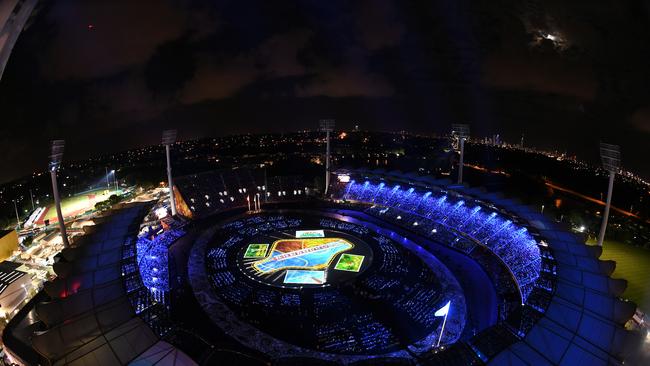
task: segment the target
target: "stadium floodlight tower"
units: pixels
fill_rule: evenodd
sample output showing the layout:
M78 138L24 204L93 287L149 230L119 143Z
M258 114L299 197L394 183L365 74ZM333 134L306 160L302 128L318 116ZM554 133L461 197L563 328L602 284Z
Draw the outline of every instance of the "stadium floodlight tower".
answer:
M334 131L335 123L335 119L321 119L320 122L320 127L321 131L326 131L326 173L325 186L325 190L324 194L327 195L329 187L330 181L330 132Z
M54 140L51 144L51 151L49 168L51 175L52 187L58 221L63 244L66 248L70 247L61 208L61 202L58 188L57 177L57 171L60 167L63 155L65 143L64 140Z
M611 203L614 179L620 165L620 146L604 143L600 143L600 152L603 168L609 172L609 180L607 198L599 235L598 240L598 245L602 247L605 235Z
M459 165L458 176L458 184L462 184L463 180L463 175L464 153L464 145L465 141L469 136L469 125L465 124L452 124L452 136L456 136L458 139L458 146L460 153Z
M173 185L171 164L170 159L170 145L176 142L177 130L164 130L162 138L162 143L165 147L166 151L167 171L169 191L170 197L170 204L172 212L172 216L176 216L177 212L173 190Z

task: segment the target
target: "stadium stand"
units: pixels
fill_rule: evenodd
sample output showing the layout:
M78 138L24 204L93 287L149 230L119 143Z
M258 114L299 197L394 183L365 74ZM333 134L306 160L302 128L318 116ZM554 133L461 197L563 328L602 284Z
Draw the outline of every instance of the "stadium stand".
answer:
M365 204L367 212L377 217L384 217L403 226L422 227L421 222L414 226L415 220L432 221L427 227L433 235L445 226L470 239L477 245L466 243L456 249L471 255L478 244L484 246L499 257L508 265L520 288L524 305L512 313L508 320L486 330L471 339L468 343L474 352L482 361L492 365L558 365L563 364L620 365L634 342L634 336L624 328L624 323L633 316L636 305L619 299L626 286L626 281L608 278L613 270L613 263L599 261L600 250L585 246L584 240L527 206L499 195L460 185L453 185L446 181L395 172L344 169L335 173L348 175L355 179L349 183L335 183L334 196L339 201L357 201ZM413 195L417 191L423 204L418 204ZM441 242L446 243L450 237L447 233ZM384 215L398 209L398 214ZM477 224L470 225L472 220L478 220Z
M177 197L180 205L186 207L189 216L193 218L201 218L222 211L237 207L245 207L249 204L254 208L254 200L258 197L262 204L272 202L293 201L305 198L309 190L299 176L281 176L267 177L264 169L243 169L212 171L180 177L175 180L175 186L178 191ZM184 212L183 208L179 212Z

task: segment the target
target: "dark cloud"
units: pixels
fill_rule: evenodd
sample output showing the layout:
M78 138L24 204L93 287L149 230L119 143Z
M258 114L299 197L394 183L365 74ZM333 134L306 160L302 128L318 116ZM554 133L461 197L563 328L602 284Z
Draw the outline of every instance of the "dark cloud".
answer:
M240 56L221 64L218 68L214 66L214 62L210 56L204 55L199 61L197 70L195 76L188 83L185 87L179 100L185 104L190 104L202 102L208 100L218 100L234 96L245 87L253 83L259 75L260 70L256 68L252 59L244 56Z
M391 96L394 92L392 87L381 75L371 74L363 70L342 68L326 71L311 79L302 85L296 86L296 96L301 97L325 96L338 98L345 97L382 97Z
M516 138L525 131L529 140L543 146L575 149L578 154L593 150L603 134L629 141L621 136L633 134L638 140L648 136L648 101L650 97L650 64L648 11L637 3L546 0L537 8L515 0L446 1L442 0L405 2L385 0L345 1L271 1L119 0L109 1L65 0L44 3L40 12L19 39L0 84L0 100L4 121L0 130L1 168L9 178L44 166L48 139L68 138L72 158L158 141L152 131L181 122L188 136L309 127L324 115L378 129L409 129L419 132L445 132L451 122L468 121L477 135L497 133ZM562 38L562 45L538 39L540 34L553 34ZM607 134L613 121L626 121L615 134ZM585 130L581 146L571 144L572 137ZM276 117L284 124L267 122ZM225 129L223 121L233 122ZM634 155L647 155L647 149Z
M645 137L650 138L650 106L646 106L639 109L633 113L630 120L633 127L637 129L638 131L649 135Z
M364 0L360 4L361 9L357 25L359 29L362 44L369 50L375 50L387 47L391 47L398 44L406 30L404 25L399 18L398 10L391 1Z
M190 28L190 15L169 1L145 0L132 1L128 0L94 1L78 0L59 1L49 8L46 19L40 20L54 23L54 35L48 48L46 58L42 64L43 71L46 77L56 80L72 78L85 80L109 76L134 66L141 65L146 62L160 44L176 39Z
M579 64L574 64L570 61L564 60L556 53L529 52L529 50L515 51L512 48L488 54L484 64L484 81L487 86L501 89L531 91L574 97L584 100L593 100L598 92L598 81L591 69L587 66Z

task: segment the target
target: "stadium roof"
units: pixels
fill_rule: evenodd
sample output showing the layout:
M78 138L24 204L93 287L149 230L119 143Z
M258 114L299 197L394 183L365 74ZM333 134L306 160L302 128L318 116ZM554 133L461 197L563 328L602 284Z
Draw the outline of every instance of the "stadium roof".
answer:
M32 349L38 353L43 361L51 364L96 365L112 365L129 363L171 365L175 364L188 365L195 364L188 356L171 345L160 341L158 336L143 319L138 316L131 301L131 293L127 293L125 281L129 278L124 276L122 265L133 259L133 253L122 249L125 244L134 241L141 220L148 208L147 204L135 204L126 207L105 218L85 240L79 242L81 246L68 249L62 254L70 262L60 262L55 268L59 278L45 284L45 290L52 300L35 304L35 313L47 329L32 333L29 337ZM9 332L22 333L25 329L17 330L15 323L6 327ZM21 353L8 345L10 353Z
M17 270L20 265L21 264L9 261L4 261L0 263L0 293L4 292L11 284L26 274L25 272Z

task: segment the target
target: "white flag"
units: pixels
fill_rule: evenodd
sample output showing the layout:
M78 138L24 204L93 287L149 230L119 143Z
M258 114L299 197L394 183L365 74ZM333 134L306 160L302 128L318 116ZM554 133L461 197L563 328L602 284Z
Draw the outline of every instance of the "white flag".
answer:
M443 307L436 311L434 315L437 317L444 316L446 316L448 313L450 306L450 301L448 301Z

